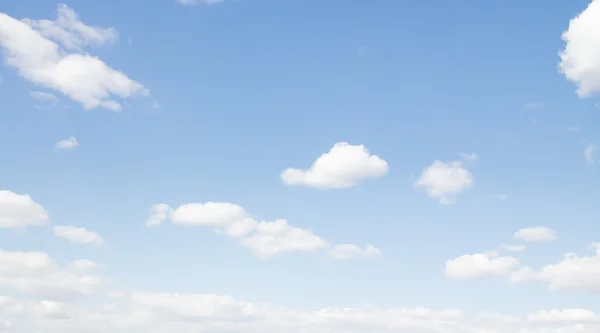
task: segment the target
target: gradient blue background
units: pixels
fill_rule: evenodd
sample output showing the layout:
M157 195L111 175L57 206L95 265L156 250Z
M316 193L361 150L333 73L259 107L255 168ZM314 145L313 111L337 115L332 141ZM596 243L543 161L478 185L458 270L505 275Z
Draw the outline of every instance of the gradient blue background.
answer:
M26 233L0 232L0 243L4 249L44 250L63 262L82 257L105 264L120 288L224 294L251 301L301 307L376 305L446 307L523 314L538 308L584 307L600 311L595 296L547 292L543 284L510 285L499 279L456 281L443 277L445 261L458 255L486 251L509 241L513 232L522 227L544 224L558 231L557 243L532 245L521 256L523 263L536 267L558 261L565 252L585 253L587 243L600 240L598 166L585 165L583 149L598 138L600 110L594 107L597 99L578 100L574 86L557 72L558 52L564 45L560 38L570 19L585 8L588 1L502 1L228 0L219 5L184 7L170 1L66 0L87 24L104 27L113 26L121 33L119 43L90 52L148 87L161 108L151 109L151 100L135 99L120 114L100 109L86 111L63 95L55 108L38 108L28 94L38 88L21 79L10 66L0 67L0 188L29 194L49 211L53 223L84 226L102 235L107 242L101 249L83 248L49 237L50 229L29 229ZM208 229L144 228L150 205L161 202L176 206L185 202L226 201L242 205L258 219L286 218L293 225L312 228L316 234L334 243L372 244L380 248L385 259L332 262L319 254L288 254L263 262L235 242ZM320 190L285 187L278 174L287 167L305 168L338 141L362 144L391 164L391 174L346 190ZM412 185L415 176L435 159L454 160L462 153L478 153L480 160L473 169L476 187L460 196L456 205L440 205ZM14 17L53 18L57 7L55 1L2 1L0 10ZM74 134L82 145L75 151L54 151L54 143ZM544 103L543 109L526 110L526 103ZM508 201L494 199L495 194L508 194ZM579 132L568 132L567 126L582 126Z

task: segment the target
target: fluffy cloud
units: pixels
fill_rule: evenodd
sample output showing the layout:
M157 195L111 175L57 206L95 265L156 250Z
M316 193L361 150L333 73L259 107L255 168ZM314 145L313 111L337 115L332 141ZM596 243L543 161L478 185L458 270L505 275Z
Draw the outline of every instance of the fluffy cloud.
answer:
M65 5L59 5L57 19L53 21L27 19L19 20L0 12L0 47L4 48L5 63L16 69L19 75L31 82L40 86L58 91L79 103L86 109L91 109L101 107L117 111L121 109L121 105L115 98L126 98L148 93L147 89L139 83L130 79L123 73L113 69L98 58L81 51L86 45L99 45L115 40L117 35L113 28L103 29L86 25L80 21L75 12Z
M584 153L584 157L587 164L592 164L595 162L595 158L596 146L592 144L590 144L585 148Z
M49 220L48 214L44 208L33 200L30 196L18 194L4 190L0 192L0 228L6 228L10 229L15 228L24 228L30 226L40 226L46 224Z
M286 220L280 219L273 221L258 221L249 216L244 208L235 204L223 202L209 202L205 203L191 203L182 205L175 209L171 209L167 204L159 204L153 205L150 216L146 221L146 226L156 226L167 220L176 225L207 227L213 228L219 232L239 241L242 245L250 249L259 257L268 258L280 253L289 252L307 252L325 249L330 246L328 242L317 236L309 229L300 228L290 225ZM360 256L371 256L380 251L373 247L368 247L364 250L358 248ZM348 252L347 245L341 245ZM339 249L335 252L344 252Z
M367 149L362 145L351 145L345 142L341 142L334 145L329 152L318 157L311 167L306 170L291 168L284 170L280 176L282 180L286 185L299 186L305 186L317 188L347 188L355 186L359 181L367 178L380 177L385 175L389 172L389 167L386 161L375 155L371 155Z
M331 259L338 260L345 260L353 258L362 257L378 257L382 255L379 249L369 245L365 248L361 248L358 246L351 244L340 244L335 246L330 250L328 254Z
M98 291L108 283L108 280L99 276L84 274L67 269L62 269L53 261L49 255L43 252L13 252L0 250L0 286L11 289L27 296L54 299L65 299L80 296L91 295Z
M96 233L83 228L71 226L55 226L53 229L54 235L57 237L64 238L74 243L79 244L92 245L97 246L101 245L104 241L102 237Z
M298 309L250 302L223 295L137 291L111 293L113 298L101 305L67 303L49 300L29 301L20 301L6 297L0 298L0 314L26 325L27 331L41 331L52 333L96 332L101 333L156 333L179 332L185 333L200 332L262 332L269 333L282 332L349 333L370 332L403 333L407 332L424 333L515 333L596 333L600 326L591 316L593 312L581 309L573 309L538 311L523 318L490 313L469 314L457 309L436 310L423 307L411 308L402 307L390 308L367 307L355 308L339 308L333 307L310 309Z
M551 229L544 226L537 226L535 227L530 227L521 229L514 233L514 237L515 239L527 242L545 242L555 240L556 236L555 232Z
M564 256L563 260L555 264L548 265L536 270L526 266L511 274L510 278L513 282L536 281L544 282L549 284L549 288L553 290L560 290L580 292L587 292L600 293L600 248L599 244L591 244L595 251L595 256L583 257L573 253L568 253Z
M586 9L570 21L568 28L562 35L562 39L566 42L564 49L559 53L560 57L559 70L568 80L574 82L577 87L577 94L581 97L588 97L596 93L600 92L600 62L596 59L600 59L600 0L593 0Z
M76 137L72 136L71 137L58 141L55 146L56 149L67 150L72 150L78 147L79 146L79 142L77 141Z
M519 260L516 258L508 256L499 256L498 252L493 251L486 253L481 253L465 255L447 261L445 271L447 277L458 279L470 279L483 277L504 275L508 273L519 264Z
M414 185L425 190L429 196L438 199L441 204L450 204L455 202L455 196L465 190L471 188L474 184L474 177L472 173L464 167L461 161L446 162L435 160L433 164L424 169Z
M150 211L150 215L145 224L149 227L156 226L160 225L160 224L168 219L168 215L171 211L171 209L168 205L160 203L162 204L155 204L151 207Z
M534 322L591 322L600 321L600 317L592 311L584 309L565 309L563 310L553 310L547 311L541 310L531 314L527 318L528 320Z

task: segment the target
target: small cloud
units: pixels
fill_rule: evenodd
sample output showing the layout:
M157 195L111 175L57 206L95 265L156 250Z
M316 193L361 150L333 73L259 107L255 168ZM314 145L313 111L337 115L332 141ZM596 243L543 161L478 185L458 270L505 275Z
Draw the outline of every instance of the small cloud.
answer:
M457 161L445 162L437 160L423 170L414 184L416 187L424 189L430 197L438 199L441 204L454 204L456 195L474 186L475 181L472 173L464 167L462 161Z
M103 244L104 240L100 235L85 228L76 227L72 226L56 226L53 228L53 232L56 237L64 238L68 240L73 243L79 244L99 246L99 245Z
M129 44L127 45L132 45L132 39L133 38L129 37L127 43Z
M584 153L584 157L587 164L591 164L595 163L595 155L596 147L594 144L590 144L585 148Z
M60 141L56 143L55 147L58 149L68 150L72 150L78 147L79 145L78 141L77 140L74 136L72 136L68 138Z
M568 126L566 127L567 131L574 132L576 132L580 130L582 128L579 126Z
M160 108L160 104L155 100L154 99L152 106L152 108L156 109Z
M524 105L524 109L527 110L540 110L544 108L544 104L541 102L528 102Z
M514 233L513 238L519 240L526 242L543 242L552 241L556 239L556 235L553 230L544 226L538 226L536 227L530 227L521 229Z
M31 98L41 102L55 105L58 101L58 97L57 97L53 94L48 92L36 91L31 91L29 95L30 95Z
M474 153L463 153L459 155L466 161L469 162L476 162L478 159L478 155Z

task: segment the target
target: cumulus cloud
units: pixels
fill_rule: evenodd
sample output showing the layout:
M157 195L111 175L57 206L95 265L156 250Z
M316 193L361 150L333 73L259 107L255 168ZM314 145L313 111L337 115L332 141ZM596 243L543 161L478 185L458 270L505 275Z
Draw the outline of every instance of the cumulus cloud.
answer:
M8 251L0 250L0 286L14 291L27 296L51 299L69 299L78 296L91 295L103 288L110 281L100 276L78 273L68 269L62 269L58 265L49 255L43 252Z
M596 250L594 256L582 256L572 253L568 253L564 256L563 260L557 263L548 265L536 270L526 266L511 274L510 279L514 282L535 281L546 282L551 290L561 290L579 292L585 292L600 293L600 248L599 244L592 244L592 248Z
M315 235L312 230L291 225L285 219L278 219L274 221L259 221L252 218L243 207L232 203L222 202L208 202L206 203L188 203L172 209L165 204L157 204L152 207L150 216L146 221L146 226L155 226L169 220L172 224L186 226L208 227L239 241L241 245L251 249L259 258L268 258L280 253L289 252L308 252L330 248L330 243L320 237ZM371 256L380 250L368 246L365 250L359 249L359 254Z
M493 252L463 255L447 261L445 271L447 277L458 279L470 279L483 277L504 275L508 273L519 264L519 260L516 258L508 256L499 256L498 252L492 251Z
M21 228L25 228L29 226L39 226L44 225L50 221L46 210L40 205L33 200L29 195L19 194L5 190L4 190L0 192L0 228L10 229Z
M104 242L103 238L100 235L85 228L70 226L55 226L53 229L54 235L57 237L66 239L73 243L79 244L99 246Z
M105 29L89 26L80 21L74 11L62 3L58 8L58 15L55 21L26 19L20 20L0 12L0 46L4 51L5 63L15 69L21 77L39 86L57 91L79 103L86 109L92 109L100 107L117 111L121 109L121 105L115 98L127 98L150 93L142 84L128 78L123 72L115 70L98 58L81 50L88 45L100 45L117 39L117 32L111 28Z
M558 66L559 72L563 74L566 78L577 86L577 94L581 97L589 97L596 93L600 92L600 62L596 59L600 59L600 0L593 0L587 8L570 21L568 28L562 35L566 47L559 52L560 62Z
M384 176L388 173L389 169L387 162L375 155L371 155L369 151L362 145L351 145L345 142L341 142L335 144L328 152L318 157L310 168L305 170L293 168L289 168L283 171L280 176L284 184L292 186L304 186L318 188L347 188L355 186L358 182L364 179Z
M456 195L472 187L475 182L473 174L463 166L461 161L446 162L435 160L433 164L424 169L416 181L415 186L424 189L430 197L438 199L441 204L450 204L455 202Z
M76 138L77 137L72 136L71 137L59 141L55 144L55 148L57 149L66 150L72 150L78 147L79 147L79 143Z
M552 241L556 239L556 233L551 229L547 227L543 226L538 226L534 227L530 227L521 229L514 233L513 238L519 240L527 242L543 242Z

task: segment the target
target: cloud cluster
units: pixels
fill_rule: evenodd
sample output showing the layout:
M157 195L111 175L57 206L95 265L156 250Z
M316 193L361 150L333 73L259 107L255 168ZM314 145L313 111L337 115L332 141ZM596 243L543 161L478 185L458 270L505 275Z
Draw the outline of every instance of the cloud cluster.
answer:
M243 207L232 203L222 202L208 202L206 203L187 203L172 210L167 204L156 204L152 206L150 215L146 222L146 226L156 226L167 220L176 225L203 227L210 227L240 242L240 244L250 249L259 257L268 258L280 253L291 252L309 252L326 249L330 247L329 243L315 234L309 229L297 227L289 224L286 220L280 219L273 221L258 221L252 218ZM336 246L330 250L332 259L347 259L353 257L372 257L380 255L380 251L372 246L363 249L353 245L346 244Z
M86 305L61 302L52 300L30 301L19 301L8 297L0 298L0 314L7 314L26 323L29 331L36 331L42 328L44 332L55 333L83 332L116 333L214 332L262 332L271 333L282 332L301 333L305 332L332 333L388 332L393 333L462 333L466 332L479 333L487 332L500 333L596 333L600 327L597 313L583 309L556 309L536 311L522 318L494 313L482 313L470 314L458 309L448 309L436 310L423 307L409 308L404 307L390 308L365 307L355 308L342 308L330 307L314 309L298 309L250 302L220 295L140 291L111 292L111 298L99 305L90 304Z
M5 63L15 69L20 76L34 84L59 92L82 105L85 109L104 108L116 111L123 109L117 98L121 99L149 94L148 90L141 84L129 78L123 73L114 69L98 58L91 55L83 50L88 46L99 46L116 40L119 36L114 28L100 28L87 25L80 20L75 12L64 4L59 4L56 21L27 19L20 20L0 12L0 46L4 51Z
M67 268L61 268L48 254L41 252L7 251L0 249L0 287L6 288L27 296L48 299L63 300L77 297L93 295L108 285L109 279L96 275L91 275L85 270L75 270ZM72 262L72 265L81 266L81 262Z

